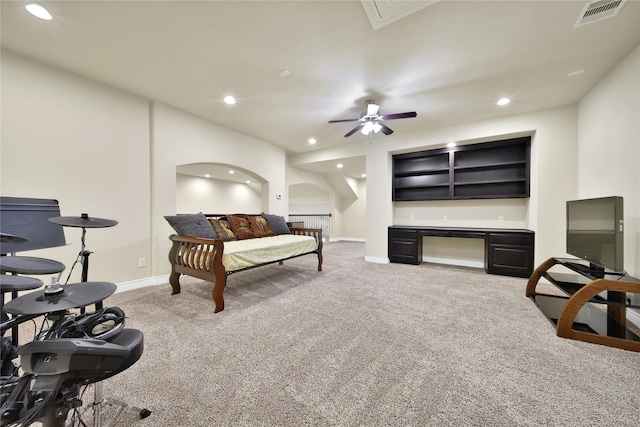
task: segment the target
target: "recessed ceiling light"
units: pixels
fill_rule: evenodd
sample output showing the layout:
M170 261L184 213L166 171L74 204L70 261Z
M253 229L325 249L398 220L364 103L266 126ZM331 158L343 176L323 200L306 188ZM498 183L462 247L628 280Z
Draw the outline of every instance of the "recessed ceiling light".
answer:
M204 177L206 178L210 178L210 174L205 174Z
M501 99L497 101L497 105L502 106L506 105L510 103L510 99L508 98L501 98Z
M313 145L317 143L317 140L314 138L310 138L308 141L309 144Z
M227 104L232 105L236 103L236 101L234 97L232 96L227 96L224 98L224 102Z
M249 180L244 181L247 183L245 184L251 184L251 181Z
M236 172L233 170L229 170L229 174L233 174Z
M285 69L281 70L278 74L282 77L285 77L290 75L291 74L289 70Z
M455 142L451 142L447 144L447 147L451 148L456 146L456 143Z
M342 168L343 166L343 164L342 163L338 163L336 166L338 167L336 168Z
M363 178L367 177L366 176L366 173L362 173L361 176Z
M584 73L585 70L583 69L581 69L568 73L568 75L566 76L571 77L576 76Z
M35 3L30 3L25 6L25 7L28 12L32 14L32 15L44 20L52 20L52 16L47 9L42 6L42 5Z

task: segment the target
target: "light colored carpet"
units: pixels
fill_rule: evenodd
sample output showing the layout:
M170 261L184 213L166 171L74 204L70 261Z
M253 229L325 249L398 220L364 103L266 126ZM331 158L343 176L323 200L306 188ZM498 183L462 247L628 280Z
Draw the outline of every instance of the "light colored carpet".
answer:
M640 354L556 337L551 324L524 294L527 280L486 274L481 270L424 264L418 266L364 263L364 243L336 242L325 245L324 272L316 272L316 259L311 255L229 276L225 294L226 310L214 315L210 283L184 276L182 294L171 296L169 284L116 294L105 301L105 306L119 306L129 315L127 326L145 332L145 351L139 363L105 383L105 394L152 412L151 416L134 424L138 426L530 426L548 425L577 426L602 425L637 426L640 415Z

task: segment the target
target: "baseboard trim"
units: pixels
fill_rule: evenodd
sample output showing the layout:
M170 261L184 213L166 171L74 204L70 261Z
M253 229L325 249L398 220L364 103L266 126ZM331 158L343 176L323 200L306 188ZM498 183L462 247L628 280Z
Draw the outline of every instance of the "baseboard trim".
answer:
M427 257L423 256L423 262L433 263L447 265L477 268L484 269L485 265L483 261L471 260L463 260L447 258Z
M365 256L365 262L368 262L380 264L389 264L390 262L388 258L386 257L379 257Z
M164 284L167 284L169 279L169 275L160 276L142 279L132 281L128 282L118 283L116 293L118 293L146 287Z
M363 242L363 243L366 242L366 239L362 238L342 237L335 237L330 239L330 242L346 241Z

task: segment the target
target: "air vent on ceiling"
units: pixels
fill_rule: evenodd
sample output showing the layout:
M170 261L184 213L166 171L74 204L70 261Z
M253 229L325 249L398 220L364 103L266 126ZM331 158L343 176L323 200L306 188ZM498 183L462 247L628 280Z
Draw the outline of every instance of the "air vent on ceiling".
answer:
M627 0L598 0L587 3L583 9L574 26L575 28L602 20L617 15Z
M396 0L360 0L374 30L377 30L383 27L408 16L422 9L439 2L441 0L404 0L400 1Z

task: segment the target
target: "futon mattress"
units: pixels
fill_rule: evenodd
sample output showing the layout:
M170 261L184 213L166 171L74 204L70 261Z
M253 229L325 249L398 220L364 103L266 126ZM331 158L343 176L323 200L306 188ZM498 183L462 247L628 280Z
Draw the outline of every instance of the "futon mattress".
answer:
M312 252L316 250L317 246L315 238L310 236L284 234L275 236L225 242L222 262L227 272L238 270L287 258Z

